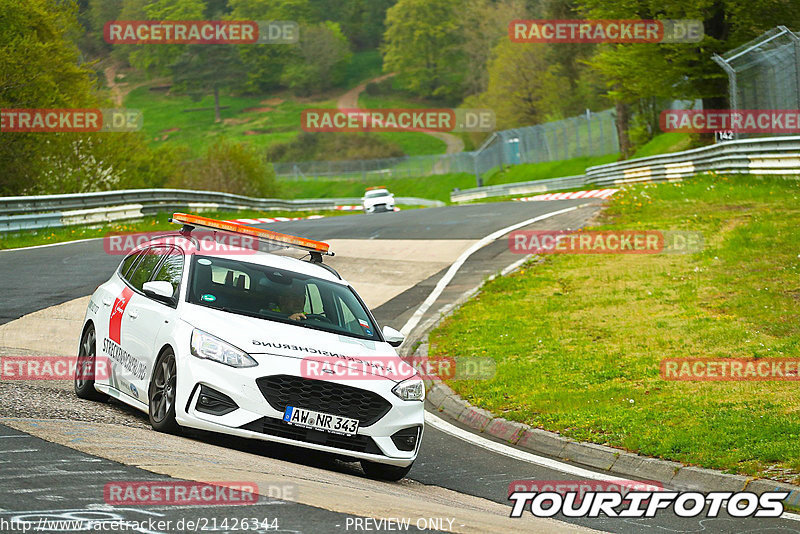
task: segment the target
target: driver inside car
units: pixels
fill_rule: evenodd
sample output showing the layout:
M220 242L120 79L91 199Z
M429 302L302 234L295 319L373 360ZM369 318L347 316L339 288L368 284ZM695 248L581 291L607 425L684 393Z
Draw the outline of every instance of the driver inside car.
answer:
M297 321L307 319L304 311L306 296L306 290L305 285L301 282L294 282L290 285L282 287L280 292L277 297L277 307L274 311L288 315L289 319Z

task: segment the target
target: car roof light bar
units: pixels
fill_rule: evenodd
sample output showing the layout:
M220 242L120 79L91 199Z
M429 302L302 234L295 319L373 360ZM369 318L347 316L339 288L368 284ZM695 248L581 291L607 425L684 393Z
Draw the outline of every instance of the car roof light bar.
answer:
M229 232L253 237L272 245L301 249L312 253L312 258L321 262L321 255L335 255L329 249L330 245L327 243L253 227L237 223L222 221L201 216L181 213L174 213L169 222L182 223L185 231L191 231L191 227L200 227Z

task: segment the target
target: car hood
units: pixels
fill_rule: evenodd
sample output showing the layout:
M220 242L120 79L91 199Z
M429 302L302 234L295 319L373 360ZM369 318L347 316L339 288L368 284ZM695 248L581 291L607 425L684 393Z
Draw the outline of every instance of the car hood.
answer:
M374 368L378 366L397 366L401 361L393 347L384 342L360 339L333 333L231 313L191 304L181 318L189 324L221 339L252 355L265 354L299 359L310 358L331 362L345 361L350 368L362 370ZM387 378L398 383L409 376L399 376L379 368L373 374Z

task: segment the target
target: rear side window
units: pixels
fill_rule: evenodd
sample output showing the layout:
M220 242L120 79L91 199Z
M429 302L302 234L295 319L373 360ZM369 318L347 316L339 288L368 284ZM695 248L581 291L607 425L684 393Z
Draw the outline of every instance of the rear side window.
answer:
M147 249L143 252L142 259L136 264L132 273L127 276L127 279L134 288L141 292L143 284L150 280L156 268L169 250L167 247L152 247Z
M169 249L169 253L165 258L152 280L155 281L166 281L172 284L174 290L173 297L178 295L183 271L184 257L183 253L174 247Z
M128 280L129 278L126 276L136 261L140 256L142 252L141 250L132 253L123 260L119 269L119 275L124 279Z

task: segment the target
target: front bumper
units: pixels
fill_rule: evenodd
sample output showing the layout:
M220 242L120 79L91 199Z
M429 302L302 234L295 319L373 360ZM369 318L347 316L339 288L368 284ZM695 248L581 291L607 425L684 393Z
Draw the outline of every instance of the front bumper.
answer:
M367 213L392 212L395 208L393 204L375 204L377 205L365 206L364 211Z
M178 390L176 410L177 423L184 426L238 436L282 443L315 450L402 467L410 465L415 459L419 449L424 421L424 403L417 401L402 401L391 392L396 382L382 378L366 380L356 379L335 381L336 383L374 393L388 404L388 410L374 422L366 421L352 438L315 430L307 430L282 422L283 412L273 407L259 388L257 380L280 375L301 376L301 359L260 354L250 355L260 363L256 367L241 369L194 357L187 353L178 359ZM230 398L238 408L220 415L197 410L203 384ZM420 433L413 451L403 451L397 447L391 437L394 433L411 427L420 427ZM330 412L337 416L349 414Z

